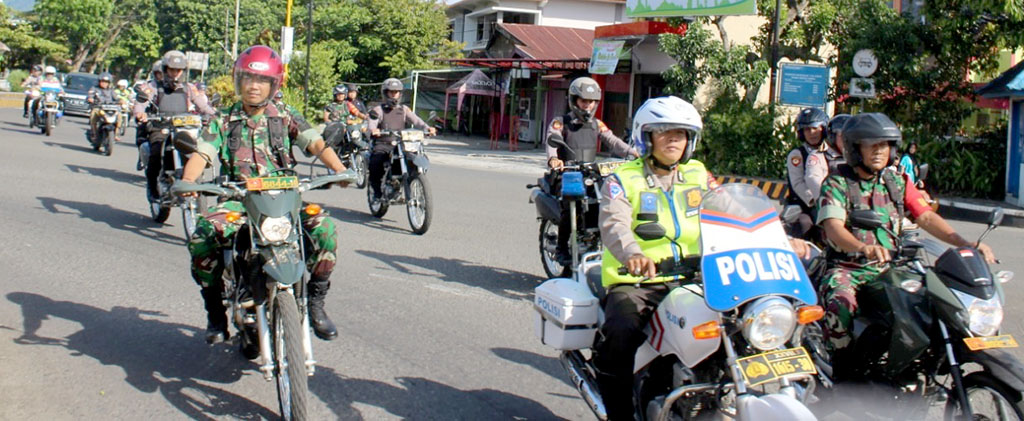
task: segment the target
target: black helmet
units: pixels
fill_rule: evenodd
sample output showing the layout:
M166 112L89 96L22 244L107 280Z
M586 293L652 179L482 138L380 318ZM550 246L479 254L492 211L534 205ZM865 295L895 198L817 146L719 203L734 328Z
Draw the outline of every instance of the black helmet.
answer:
M892 165L896 160L902 137L900 130L896 124L883 113L862 113L850 118L844 126L842 131L844 143L844 156L848 164L853 167L859 166L863 169L868 169L864 164L860 146L876 144L882 142L888 142L890 146L889 158L886 166Z
M852 116L849 114L838 114L829 121L827 127L827 135L826 140L829 147L835 149L837 148L836 141L836 135L842 132L843 127Z
M341 84L337 84L333 89L333 94L336 98L337 95L347 95L348 89L347 85Z
M348 91L352 92L353 91L358 92L359 90L359 86L353 83L351 83L347 85L347 87Z
M35 65L33 65L31 70L34 71L38 72L42 72L43 71L43 67L41 65L37 64Z
M829 120L828 115L823 111L814 107L809 107L801 110L796 121L797 131L798 138L803 142L806 142L803 132L803 129L813 127L821 127L827 132L826 126ZM823 132L823 138L827 137L827 133Z
M98 82L105 81L109 83L112 83L112 75L108 72L104 72L100 74Z
M572 81L569 87L568 96L569 108L577 118L585 122L590 120L591 112L580 109L577 104L577 98L599 101L601 98L601 89L599 85L594 79L587 77L581 77Z
M203 82L199 82L195 84L196 89L200 91L205 91L206 89L206 84Z
M401 92L405 89L403 84L398 78L387 78L382 84L380 89L382 98L385 106L394 107L400 102L401 96L397 99L389 98L386 92L389 91L397 91Z

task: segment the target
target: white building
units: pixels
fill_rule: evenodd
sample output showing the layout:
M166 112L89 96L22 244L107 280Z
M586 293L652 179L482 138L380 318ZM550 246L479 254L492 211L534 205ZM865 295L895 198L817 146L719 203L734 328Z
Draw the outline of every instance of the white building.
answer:
M465 51L478 50L486 47L496 28L496 23L512 23L587 29L593 29L598 26L607 25L629 21L626 15L625 0L462 0L450 4L446 10L452 35L452 40L465 43Z

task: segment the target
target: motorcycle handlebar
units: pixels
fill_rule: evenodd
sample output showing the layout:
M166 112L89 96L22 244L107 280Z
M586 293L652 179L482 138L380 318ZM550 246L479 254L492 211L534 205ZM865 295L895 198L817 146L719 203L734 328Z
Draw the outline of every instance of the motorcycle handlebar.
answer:
M171 188L171 193L177 195L182 195L192 193L205 193L216 196L220 196L232 198L241 198L247 193L245 181L236 182L228 181L219 184L211 183L198 184L179 180ZM336 183L349 183L358 181L358 175L350 169L338 174L321 176L310 180L306 178L299 183L298 191L303 192L319 188L325 185Z
M667 258L661 261L655 263L657 270L656 277L672 276L681 275L687 278L691 278L699 271L700 267L701 255L693 255L691 256L683 257L680 261L676 262L673 258ZM617 274L625 276L627 275L636 276L630 274L625 266L618 268ZM651 279L645 277L644 280Z

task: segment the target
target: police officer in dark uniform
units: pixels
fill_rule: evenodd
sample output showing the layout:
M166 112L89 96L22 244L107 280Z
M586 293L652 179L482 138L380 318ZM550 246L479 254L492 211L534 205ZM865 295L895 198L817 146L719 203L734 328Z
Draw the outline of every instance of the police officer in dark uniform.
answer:
M436 130L429 126L408 107L400 103L404 87L402 82L394 77L385 80L380 88L383 102L371 110L368 126L374 142L369 162L369 184L373 191L374 199L379 200L382 194L381 181L384 175L386 163L394 146L391 145L390 138L381 138L381 130L402 130L411 127L427 130L430 135L436 134Z
M569 147L547 145L548 167L556 171L561 169L566 161L591 162L597 159L598 144L601 143L614 156L622 158L640 156L628 144L613 134L601 120L593 116L601 97L601 88L593 78L581 77L574 80L569 87L568 97L569 113L553 119L548 128L546 139L560 139ZM567 207L563 207L559 226L557 248L557 259L564 265L571 261L568 243L570 235L571 225ZM589 221L596 225L597 209L588 209L586 214Z

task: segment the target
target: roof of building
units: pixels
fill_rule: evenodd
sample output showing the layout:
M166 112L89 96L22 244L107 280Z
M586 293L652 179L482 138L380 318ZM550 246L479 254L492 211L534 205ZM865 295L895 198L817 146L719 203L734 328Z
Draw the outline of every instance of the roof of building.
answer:
M454 8L474 9L473 6L481 3L486 6L500 6L500 0L458 0L447 5L448 10ZM591 1L606 3L626 3L626 0L588 0ZM531 0L538 3L547 2L542 0Z
M975 91L984 98L1004 98L1014 96L1024 96L1024 61L1022 61L1000 75L984 86Z
M501 23L497 25L497 30L512 40L515 46L515 52L518 58L551 60L584 59L589 59L592 52L592 44L594 37L594 30L537 25Z

